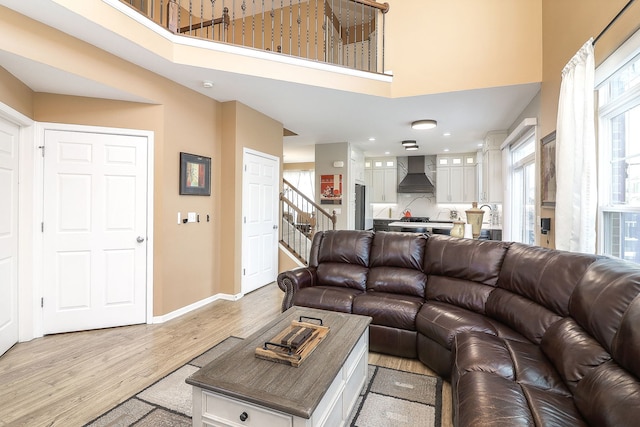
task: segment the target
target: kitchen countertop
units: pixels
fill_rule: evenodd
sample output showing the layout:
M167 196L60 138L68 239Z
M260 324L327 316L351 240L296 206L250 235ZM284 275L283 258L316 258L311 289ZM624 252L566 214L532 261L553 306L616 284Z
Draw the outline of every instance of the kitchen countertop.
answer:
M388 224L389 227L417 228L434 228L449 229L453 227L453 223L449 222L408 222L396 221ZM489 230L502 230L502 226L495 226L488 223L483 223L482 229Z

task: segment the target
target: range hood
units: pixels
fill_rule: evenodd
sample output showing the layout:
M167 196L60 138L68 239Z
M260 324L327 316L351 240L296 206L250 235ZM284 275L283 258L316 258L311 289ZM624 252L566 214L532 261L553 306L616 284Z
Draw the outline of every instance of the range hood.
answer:
M409 156L407 163L408 163L407 168L408 172L406 176L398 185L397 192L400 193L435 193L435 187L430 177L426 175L425 160L425 156Z

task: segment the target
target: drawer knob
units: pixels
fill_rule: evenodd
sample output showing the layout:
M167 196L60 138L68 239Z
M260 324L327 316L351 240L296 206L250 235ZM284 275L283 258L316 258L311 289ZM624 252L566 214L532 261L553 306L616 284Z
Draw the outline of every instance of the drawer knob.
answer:
M241 413L239 419L240 417L240 421L244 422L245 421L248 419L248 414L246 412L242 412L244 413Z

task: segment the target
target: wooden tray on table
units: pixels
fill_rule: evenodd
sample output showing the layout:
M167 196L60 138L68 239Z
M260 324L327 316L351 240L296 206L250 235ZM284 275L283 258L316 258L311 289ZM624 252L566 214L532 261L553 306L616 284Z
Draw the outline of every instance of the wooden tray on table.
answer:
M255 351L255 356L259 358L286 364L297 367L313 352L329 332L330 328L322 325L322 319L300 316L298 321L292 321L290 325L261 347L257 347ZM310 321L315 321L320 323L311 323Z

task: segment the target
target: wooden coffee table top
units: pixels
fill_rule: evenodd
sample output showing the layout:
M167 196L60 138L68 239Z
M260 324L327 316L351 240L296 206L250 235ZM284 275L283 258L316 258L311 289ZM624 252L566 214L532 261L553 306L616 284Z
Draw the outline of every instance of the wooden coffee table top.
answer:
M304 418L310 418L321 399L344 364L351 351L368 326L371 321L370 317L299 307L292 307L266 326L237 345L226 353L202 368L187 379L187 383L200 388ZM301 316L308 316L322 319L324 325L330 327L330 332L309 357L299 367L295 367L255 357L255 349L271 339Z

